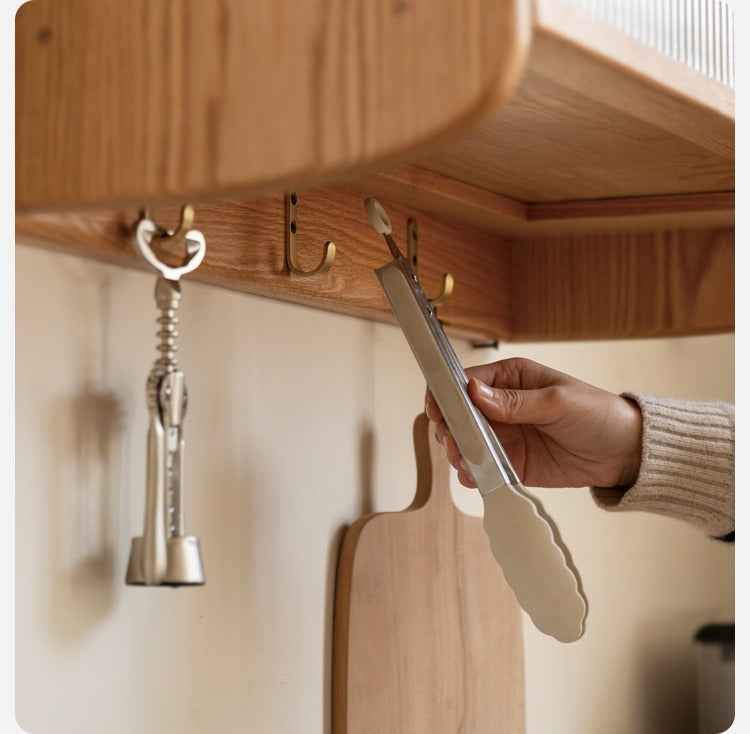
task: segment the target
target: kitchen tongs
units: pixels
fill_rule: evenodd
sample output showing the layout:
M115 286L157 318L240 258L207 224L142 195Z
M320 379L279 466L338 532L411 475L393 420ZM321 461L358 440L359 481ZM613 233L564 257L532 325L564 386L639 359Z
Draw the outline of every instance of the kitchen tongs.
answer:
M375 230L383 235L394 258L392 262L376 270L376 274L453 437L470 469L484 502L484 527L489 538L492 552L521 605L539 630L565 643L576 640L583 636L587 605L578 572L554 522L540 501L523 486L496 435L481 412L474 406L467 392L468 379L409 263L402 255L392 237L390 220L378 200L370 198L365 201L366 212Z

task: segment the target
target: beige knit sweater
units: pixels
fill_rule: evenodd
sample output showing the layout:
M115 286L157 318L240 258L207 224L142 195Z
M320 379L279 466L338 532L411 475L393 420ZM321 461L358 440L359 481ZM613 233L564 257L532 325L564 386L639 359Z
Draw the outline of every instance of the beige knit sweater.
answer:
M635 484L628 489L592 487L592 494L598 506L611 511L645 511L669 516L689 522L708 535L719 538L734 532L734 439L735 407L728 403L688 401L627 392L622 395L635 401L640 407L643 419L642 457L639 474Z

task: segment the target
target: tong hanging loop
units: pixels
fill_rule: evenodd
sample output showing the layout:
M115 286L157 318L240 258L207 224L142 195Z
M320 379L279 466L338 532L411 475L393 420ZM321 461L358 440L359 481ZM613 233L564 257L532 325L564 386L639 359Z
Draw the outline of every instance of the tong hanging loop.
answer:
M135 240L136 250L140 257L159 274L168 280L177 281L182 276L195 270L201 263L205 255L206 247L205 238L201 232L192 228L194 216L194 209L189 203L182 207L180 226L174 231L166 230L156 225L152 219L150 209L146 209L143 216L136 225ZM153 248L153 244L159 244L163 247L175 243L185 243L185 254L182 264L178 266L170 266L158 257Z

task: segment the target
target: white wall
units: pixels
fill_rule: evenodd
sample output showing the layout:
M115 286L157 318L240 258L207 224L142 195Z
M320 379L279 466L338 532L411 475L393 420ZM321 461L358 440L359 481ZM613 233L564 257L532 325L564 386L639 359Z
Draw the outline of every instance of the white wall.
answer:
M423 381L400 332L395 328L228 292L184 282L179 361L187 375L190 397L187 421L187 530L200 536L207 576L206 587L180 590L126 587L123 580L131 536L141 533L145 467L145 380L156 352L153 276L20 245L16 261L16 539L17 719L33 734L231 733L304 734L330 731L330 633L336 552L344 527L365 511L401 510L411 501L415 478L410 425L423 406ZM692 635L702 623L733 619L733 548L708 540L683 523L653 516L608 514L594 507L586 490L539 490L579 565L591 607L586 636L567 646L542 636L525 620L528 734L685 733L692 731ZM499 356L526 355L615 391L628 388L706 398L733 399L733 337L726 335L690 339L501 346ZM497 352L455 344L465 364L498 358ZM479 498L455 484L454 493L461 508L479 514Z

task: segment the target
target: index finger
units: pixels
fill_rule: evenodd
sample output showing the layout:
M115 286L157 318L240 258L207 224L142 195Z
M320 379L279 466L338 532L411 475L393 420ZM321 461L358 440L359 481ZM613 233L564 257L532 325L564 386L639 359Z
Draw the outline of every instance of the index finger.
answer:
M429 389L427 389L425 397L425 412L429 420L436 423L441 423L444 419L435 399Z
M469 367L465 370L468 377L477 379L492 387L521 390L530 389L536 389L553 385L566 377L564 374L529 359L520 357L513 357L486 364Z

